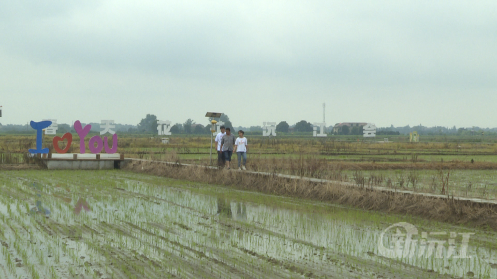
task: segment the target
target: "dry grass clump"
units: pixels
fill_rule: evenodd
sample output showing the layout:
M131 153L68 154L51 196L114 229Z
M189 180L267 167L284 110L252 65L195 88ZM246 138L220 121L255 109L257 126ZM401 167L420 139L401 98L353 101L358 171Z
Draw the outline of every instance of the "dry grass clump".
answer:
M251 158L247 163L250 170L265 172L271 172L282 173L292 175L342 181L347 181L349 177L342 171L350 170L355 172L381 170L400 170L412 172L419 170L493 170L497 169L497 163L489 162L466 162L458 161L415 163L399 163L393 164L389 163L367 162L347 162L333 161L313 156L308 156L300 158ZM380 185L385 179L384 177L374 177L372 181L365 181L369 184L374 185ZM407 177L413 186L418 182L418 178L412 175ZM350 177L354 180L357 177Z
M271 194L326 201L352 206L367 210L376 210L390 213L409 214L439 221L461 224L470 224L480 226L488 226L497 231L497 206L450 199L437 198L392 192L384 192L372 190L368 188L350 187L335 183L317 183L306 180L282 178L275 175L265 175L213 169L196 166L190 166L186 167L179 164L168 164L156 162L131 162L124 169L173 178L228 186L243 190L256 191Z
M43 168L38 165L28 164L0 164L0 170L4 171L9 170L26 170L37 169L41 169Z

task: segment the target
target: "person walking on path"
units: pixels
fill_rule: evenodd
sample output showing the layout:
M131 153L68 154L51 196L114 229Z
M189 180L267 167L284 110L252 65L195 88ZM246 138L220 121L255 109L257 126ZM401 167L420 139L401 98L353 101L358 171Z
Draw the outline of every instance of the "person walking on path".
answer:
M223 151L225 158L226 163L226 167L229 171L230 167L230 164L231 158L234 148L235 141L235 137L231 132L230 128L226 128L226 134L222 137L221 144L221 150Z
M238 133L239 137L236 139L234 152L236 152L238 160L238 169L241 170L246 170L246 164L248 148L247 145L247 140L244 136L244 131L239 129ZM241 160L243 157L243 165L241 165Z
M216 135L215 141L217 144L218 162L218 166L221 167L225 165L225 162L223 153L221 149L221 141L223 137L226 133L225 132L225 126L221 126L220 129L221 132Z

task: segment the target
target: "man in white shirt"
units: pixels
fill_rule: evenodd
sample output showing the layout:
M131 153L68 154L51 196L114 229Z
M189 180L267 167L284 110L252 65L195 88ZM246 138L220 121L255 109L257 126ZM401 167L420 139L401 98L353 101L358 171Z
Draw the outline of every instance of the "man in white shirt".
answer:
M220 128L221 132L216 135L215 141L217 144L218 162L218 166L224 166L225 164L225 159L221 150L221 141L223 137L226 133L225 132L225 126L221 126Z
M241 170L246 170L246 164L247 156L246 156L248 149L247 144L247 140L244 136L244 132L245 131L241 130L237 132L239 136L236 140L235 143L235 151L237 155L238 159L238 169ZM243 157L243 165L241 165L241 160Z

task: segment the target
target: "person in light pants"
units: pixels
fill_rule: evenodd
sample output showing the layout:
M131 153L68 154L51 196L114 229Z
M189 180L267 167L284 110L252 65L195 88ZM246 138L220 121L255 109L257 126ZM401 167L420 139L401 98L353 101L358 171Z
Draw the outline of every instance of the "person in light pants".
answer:
M245 131L241 130L237 132L239 136L236 140L235 143L235 151L237 155L238 161L238 169L241 170L246 170L246 164L248 147L247 146L247 140L244 136L244 132ZM243 165L241 165L241 160L243 157Z
M225 126L221 126L220 129L221 132L216 135L215 141L217 144L218 162L218 167L224 167L225 165L225 160L224 155L221 149L221 143L222 137L226 134L225 131Z

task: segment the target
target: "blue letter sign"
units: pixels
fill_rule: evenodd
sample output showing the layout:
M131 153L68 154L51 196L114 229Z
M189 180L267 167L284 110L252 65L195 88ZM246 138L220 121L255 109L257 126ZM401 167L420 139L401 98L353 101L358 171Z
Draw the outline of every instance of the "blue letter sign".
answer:
M36 140L36 149L29 149L28 151L31 153L36 154L38 153L45 154L49 153L49 148L42 148L42 130L48 127L53 123L50 121L44 121L38 122L30 121L30 126L37 131Z

